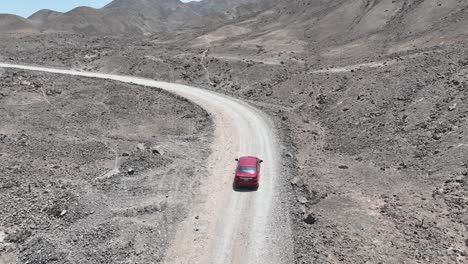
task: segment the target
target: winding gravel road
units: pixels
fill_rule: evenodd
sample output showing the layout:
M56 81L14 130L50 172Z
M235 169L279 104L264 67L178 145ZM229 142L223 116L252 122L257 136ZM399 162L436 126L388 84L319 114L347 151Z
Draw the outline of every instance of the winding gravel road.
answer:
M293 263L293 249L287 205L280 197L284 191L279 178L283 177L279 160L279 147L273 124L265 114L245 102L215 92L188 86L135 77L28 66L0 63L0 67L106 79L163 89L186 98L205 108L215 120L215 136L208 162L210 173L203 182L201 189L202 195L190 205L192 209L191 213L178 229L176 236L163 263ZM241 192L233 191L232 184L235 163L234 158L243 155L252 155L261 157L265 161L262 168L262 176L259 191Z

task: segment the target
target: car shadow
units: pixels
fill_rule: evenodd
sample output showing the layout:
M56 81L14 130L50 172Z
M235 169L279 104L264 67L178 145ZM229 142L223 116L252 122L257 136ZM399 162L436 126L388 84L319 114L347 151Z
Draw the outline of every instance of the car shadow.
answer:
M258 190L258 187L254 188L250 187L240 187L233 185L233 191L238 192L254 192Z

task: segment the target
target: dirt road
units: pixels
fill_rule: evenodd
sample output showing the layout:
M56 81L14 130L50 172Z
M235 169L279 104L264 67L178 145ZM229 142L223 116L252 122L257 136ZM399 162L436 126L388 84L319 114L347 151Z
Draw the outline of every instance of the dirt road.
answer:
M1 67L113 80L151 87L157 87L172 92L188 99L202 106L212 115L216 127L212 153L207 162L210 172L202 186L200 198L193 202L191 214L181 226L164 263L293 263L292 241L287 206L280 198L280 194L284 191L278 181L282 175L279 163L279 148L273 125L266 115L242 101L213 92L183 85L162 82L134 77L27 66L0 63ZM234 158L243 155L253 155L261 157L265 162L262 169L262 177L259 190L255 192L238 192L232 189L233 170L235 166Z

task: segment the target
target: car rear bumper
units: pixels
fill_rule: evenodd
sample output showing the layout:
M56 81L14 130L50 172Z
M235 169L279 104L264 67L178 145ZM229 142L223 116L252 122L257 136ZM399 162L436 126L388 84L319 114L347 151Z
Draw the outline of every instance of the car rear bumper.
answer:
M254 188L258 188L259 186L259 185L258 181L249 181L235 180L234 182L234 186L237 187L243 187Z

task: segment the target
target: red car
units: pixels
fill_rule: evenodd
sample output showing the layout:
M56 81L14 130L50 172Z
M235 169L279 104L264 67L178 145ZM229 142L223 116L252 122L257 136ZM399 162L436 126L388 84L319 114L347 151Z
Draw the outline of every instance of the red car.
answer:
M235 172L234 187L248 187L257 188L259 187L260 173L260 165L264 161L256 157L250 156L241 157L235 160L239 163L237 163L237 167Z

